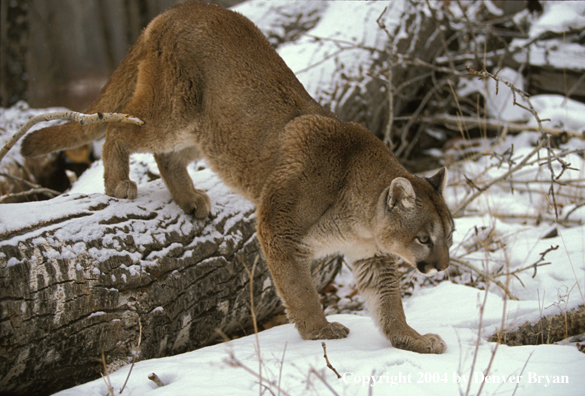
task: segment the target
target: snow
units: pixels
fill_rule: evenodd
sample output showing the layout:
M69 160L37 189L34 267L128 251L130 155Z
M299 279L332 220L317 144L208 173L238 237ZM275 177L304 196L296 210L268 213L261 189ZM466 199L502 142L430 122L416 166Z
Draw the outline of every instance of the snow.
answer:
M378 28L376 21L387 6L388 8L382 19L389 31L397 31L396 41L405 34L400 17L406 5L402 1L389 2L370 2L348 1L341 2L313 1L309 2L303 1L287 2L286 12L275 6L274 16L266 10L266 2L258 1L247 1L233 8L247 16L254 22L270 37L271 32L278 32L277 25L285 25L295 18L299 9L303 10L301 15L311 21L311 28L304 32L297 41L284 43L278 47L278 52L308 91L317 101L326 97L330 99L332 90L336 89L334 75L343 78L349 87L365 86L372 77L364 75L363 70L367 70L374 59L368 47L384 51L387 39L386 33ZM332 102L331 109L335 108L336 104ZM348 88L348 93L353 91Z
M326 366L320 341L303 341L292 325L283 325L249 336L175 356L136 362L123 395L255 395L264 387L272 388L272 394L307 395L367 395L371 394L430 395L478 394L481 386L483 395L583 395L585 387L585 354L579 353L573 344L511 347L486 341L488 337L503 328L510 329L549 314L563 313L585 303L585 225L585 207L571 213L569 225L554 224L549 192L550 173L537 162L516 175L513 184L494 186L469 206L465 217L457 218L451 255L470 262L487 272L520 270L538 261L541 252L558 245L544 257L549 264L523 271L509 279L509 290L518 300L504 299L505 293L495 283L483 284L484 291L465 285L468 274L432 286L416 284L411 296L403 300L409 325L421 333L437 333L447 342L448 350L442 355L424 355L393 348L374 324L366 311L328 316L329 321L337 321L352 329L347 339L326 341L328 359L342 377L338 379ZM311 35L382 48L384 34L373 25L386 4L397 9L386 14L386 26L401 22L392 18L405 3L322 2L278 2L278 7L302 9L306 18L312 19L313 27L294 44L282 44L279 51L313 96L333 87L333 69L337 61L346 64L347 75L359 74L359 65L372 59L363 49L345 51L316 67L307 68L339 50L339 43L313 39ZM106 204L111 198L103 195L102 162L96 162L65 196L54 198L50 214L39 203L0 205L0 233L86 211L89 205ZM148 174L159 174L151 155L132 155L132 177L140 186L135 205L118 216L143 215L155 209L170 217L180 210L175 204L159 205L172 199L160 180L150 182ZM504 174L511 165L494 157L467 163L451 171L450 184L445 194L448 205L455 208L466 195L464 174L479 184ZM538 95L530 98L542 118L552 119L546 125L583 132L585 123L585 104L552 95ZM585 2L544 2L545 14L532 25L530 35L584 26ZM498 96L492 83L469 80L459 85L459 92L485 92L489 116L503 120L535 122L525 110L510 106L510 91L500 83ZM201 163L190 166L190 172L199 187L209 192L215 208L221 207L226 215L254 210L248 201L234 199L232 193ZM581 181L585 180L583 158L576 155L566 158L578 170L564 172L562 179L567 184L557 191L561 219L584 198ZM60 259L84 251L84 242L103 236L103 247L88 251L97 261L123 253L99 230L69 228L57 237L76 240L73 250L61 253ZM235 7L268 31L276 31L288 19L286 12L273 13L264 1L251 1ZM493 152L503 156L513 145L515 161L530 151L538 135L532 131L509 137ZM103 378L57 393L61 396L107 395L108 391ZM343 303L362 303L359 296L351 297L352 275L345 268L335 282ZM126 231L139 243L162 237L156 233L156 223L149 229L130 227ZM130 370L129 364L108 376L113 387L118 393ZM521 86L521 75L510 69L504 69L498 75ZM198 227L198 223L181 218L175 227ZM154 371L166 386L158 388L148 377ZM584 148L582 140L572 139L563 148ZM108 218L113 215L108 207L91 215ZM39 235L34 244L55 244ZM236 215L225 223L226 231L238 221ZM150 260L173 249L173 245L164 251L151 253ZM203 238L224 238L214 230ZM15 258L8 258L6 266L21 265ZM531 191L523 191L521 182L531 182ZM1 244L17 244L21 240L17 236ZM481 141L478 150L486 149L492 141ZM543 238L555 227L558 236ZM262 372L262 386L252 372ZM0 116L13 119L8 108ZM537 222L529 216L547 215ZM27 108L26 118L35 112ZM205 242L198 237L191 244ZM539 158L547 158L544 149Z
M102 311L99 311L95 312L89 315L89 318L97 316L105 315L106 313Z
M486 99L486 109L491 118L513 122L525 122L529 120L531 116L529 112L510 105L514 98L512 91L502 83L499 83L496 89L496 82L492 80L462 79L458 88L458 94L462 96L466 96L474 92L481 92ZM523 90L524 86L521 74L510 68L504 68L498 72L499 77L514 84L518 88ZM516 95L516 101L522 105L527 106L526 102L518 95Z
M581 31L585 26L585 3L581 2L558 2L546 1L541 3L543 7L543 15L531 25L529 32L530 37L536 37L545 32L551 32L560 33L568 31Z
M511 49L515 47L522 47L539 36L554 33L558 37L545 40L540 40L530 47L529 51L524 50L514 54L514 59L521 64L527 61L531 65L548 67L552 66L559 69L569 69L575 72L583 72L585 68L583 48L581 41L585 25L585 3L581 1L542 1L543 14L532 23L526 39L514 39L510 45ZM572 33L576 37L569 37Z
M240 367L234 367L232 355L243 365L257 373L260 367L256 347L259 345L264 386L270 380L291 395L323 395L332 394L327 385L340 395L398 394L403 395L438 395L459 394L471 382L470 394L476 394L495 345L480 339L478 355L472 370L473 353L477 339L477 330L473 328L482 296L482 292L463 286L445 283L439 286L441 294L431 293L417 297L415 309L428 306L441 307L436 315L410 315L410 323L421 331L439 332L449 345L449 349L442 355L422 355L390 348L386 339L377 331L370 318L352 315L336 315L329 318L350 327L351 331L347 339L326 341L328 359L342 377L338 379L326 366L320 341L303 341L292 325L284 325L258 333L258 345L254 335L181 355L136 363L123 394L128 395L251 395L258 394L258 379ZM584 358L573 346L544 346L510 347L500 344L483 391L488 395L495 394L510 395L517 386L516 395L550 395L553 391L565 395L581 395L585 382L582 375ZM62 396L107 395L107 389L103 378L56 394ZM117 391L124 383L130 367L126 366L111 374L109 380ZM146 378L154 371L165 385L160 388ZM446 315L461 318L456 324L444 324ZM511 382L513 376L522 376L518 384ZM312 370L316 371L327 383L322 382ZM467 302L463 306L452 301Z

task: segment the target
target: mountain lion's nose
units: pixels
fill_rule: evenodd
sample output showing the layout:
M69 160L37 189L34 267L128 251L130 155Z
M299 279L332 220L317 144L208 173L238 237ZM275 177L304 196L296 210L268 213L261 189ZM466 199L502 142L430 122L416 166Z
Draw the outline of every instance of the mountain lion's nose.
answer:
M450 261L447 260L443 261L439 261L429 262L423 261L417 262L416 266L419 271L427 276L431 276L437 273L437 272L445 270L448 266L449 262Z

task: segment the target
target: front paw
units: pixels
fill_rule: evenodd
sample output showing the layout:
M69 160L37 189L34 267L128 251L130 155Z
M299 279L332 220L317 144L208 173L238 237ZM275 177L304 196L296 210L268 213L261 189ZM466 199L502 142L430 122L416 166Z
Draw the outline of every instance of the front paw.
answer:
M324 327L316 331L310 333L302 337L307 340L330 339L339 339L346 338L348 335L350 330L342 324L335 322L330 322Z
M421 353L430 354L428 353L441 354L446 350L446 343L441 338L441 337L435 334L426 334L422 336L412 330L413 331L404 332L397 334L395 333L385 332L392 345L396 348Z
M417 352L424 353L429 353L440 354L444 352L447 347L445 342L439 335L435 334L424 334L422 338L421 342L423 350Z
M210 215L211 211L211 201L209 197L205 192L201 190L195 189L194 193L189 194L185 193L180 195L174 196L176 202L186 213L194 215L195 218L200 219L205 219Z
M107 195L113 196L117 198L122 198L135 199L137 196L137 187L136 183L130 180L126 180L124 181L118 182L112 195L107 191Z

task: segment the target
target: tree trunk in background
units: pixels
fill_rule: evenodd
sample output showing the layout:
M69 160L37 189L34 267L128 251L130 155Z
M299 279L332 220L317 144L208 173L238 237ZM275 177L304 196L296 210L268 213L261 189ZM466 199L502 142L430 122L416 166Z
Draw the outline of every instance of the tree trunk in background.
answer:
M24 58L18 62L18 67L26 67L29 83L27 100L32 107L46 107L61 106L77 111L84 111L95 99L100 90L134 43L145 26L155 17L166 9L176 4L182 0L25 0L1 0L2 8L11 3L29 4L30 36L26 63ZM225 6L236 4L240 0L218 0L213 2Z
M61 196L49 201L14 205L0 220L0 368L0 393L23 395L51 393L98 377L104 368L99 360L103 349L108 364L127 363L138 343L139 323L143 327L138 359L158 358L188 351L220 341L216 328L228 334L251 333L250 296L250 280L245 267L251 270L257 260L253 279L254 303L259 321L282 311L282 304L277 295L256 237L254 207L232 193L226 195L211 188L210 196L215 206L213 219L198 221L186 215L171 201L162 180L142 185L137 201L119 200L99 194ZM338 257L313 263L314 282L320 290L331 282L342 264ZM223 184L216 180L215 187Z
M0 2L0 107L8 107L14 104L19 100L27 100L28 79L26 58L27 58L29 46L29 0L20 0L18 1L4 1Z

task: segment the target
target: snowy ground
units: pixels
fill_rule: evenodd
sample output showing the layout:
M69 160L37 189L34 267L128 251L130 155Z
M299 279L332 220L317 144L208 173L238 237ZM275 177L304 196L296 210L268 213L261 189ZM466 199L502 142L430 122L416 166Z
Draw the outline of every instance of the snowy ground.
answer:
M449 346L445 354L429 356L394 349L376 328L366 312L355 315L333 315L329 320L341 322L352 330L347 339L326 341L329 361L342 376L339 380L326 365L320 341L303 341L292 325L284 325L250 336L176 356L137 362L122 395L252 395L256 394L325 395L434 395L477 394L481 388L482 395L583 395L585 387L585 354L579 352L574 344L513 347L487 342L486 338L500 328L509 329L545 315L561 313L585 303L585 225L585 208L576 209L563 224L555 224L548 191L550 176L547 169L536 163L515 174L512 182L494 186L468 207L468 215L457 219L452 256L469 262L490 273L507 273L527 267L539 260L540 253L558 245L544 257L547 265L518 272L508 280L510 293L520 300L504 299L505 293L493 283L480 285L488 291L465 286L478 276L468 271L435 285L414 285L413 296L403 300L408 323L420 333L437 332ZM464 175L479 185L505 172L510 164L504 161L498 168L498 157L486 158L479 161L457 163L452 168L446 198L450 207L455 208L467 194ZM585 124L585 105L552 94L531 98L541 118L551 118L549 125L583 131ZM562 219L584 199L585 168L582 156L572 155L565 159L577 170L565 172L562 180L567 184L556 191ZM500 93L487 102L488 110L506 120L531 120L522 109L509 106L511 99L500 85ZM513 159L517 162L532 149L538 135L527 132L507 139L494 151L503 154L514 145ZM104 378L61 392L57 395L106 395L108 391ZM286 47L281 51L296 72L316 60L303 57L298 48ZM352 288L352 276L345 270L336 281L342 302L359 301L359 296L344 297ZM535 24L535 30L579 22L562 20L562 15L547 5L545 23ZM122 387L131 366L125 366L107 378L116 392ZM329 28L339 32L352 31L345 26L348 16L339 15L337 26L316 26L314 31L323 36ZM261 20L260 5L241 6L240 11L256 20ZM317 92L315 71L301 75L313 95ZM573 139L561 148L570 149L585 148L584 141ZM470 80L467 85L458 87L460 91L486 89ZM158 387L146 377L154 371L166 386ZM315 12L342 12L332 3L328 10L317 8ZM514 71L502 71L501 77L514 80ZM477 150L488 147L491 141L478 142ZM556 236L543 238L556 227ZM583 14L582 6L576 5L577 16ZM352 17L360 10L353 4ZM499 280L505 284L507 276L499 276ZM539 158L547 158L544 149ZM257 12L256 18L246 10ZM75 191L84 192L79 184ZM374 36L372 45L379 44ZM313 45L327 46L321 42Z
M389 394L410 395L455 395L465 391L471 381L470 394L477 394L479 387L484 386L483 395L511 395L517 386L516 395L582 395L585 384L583 376L585 357L572 346L545 345L536 347L515 347L499 346L489 377L482 383L484 370L488 366L495 344L481 341L473 371L472 367L477 338L477 304L484 297L472 288L444 283L434 290L422 293L407 303L406 308L410 323L420 331L438 331L449 345L449 349L442 355L421 355L391 348L385 338L378 332L369 318L349 315L337 315L330 318L348 326L352 331L347 339L327 341L327 354L332 365L342 376L339 380L332 371L326 368L320 341L302 341L292 325L285 325L262 332L258 336L262 361L263 384L269 386L275 395L279 393L275 386L267 385L269 380L291 395L385 395ZM240 339L177 356L140 362L135 365L124 395L259 395L259 380L243 368L230 365L232 353L239 362L258 373L259 365L255 347L256 341L254 335ZM107 390L103 379L58 393L59 396L107 395ZM129 369L127 365L109 377L115 389L121 388ZM159 388L146 378L154 371L166 386ZM429 307L441 307L432 311Z

